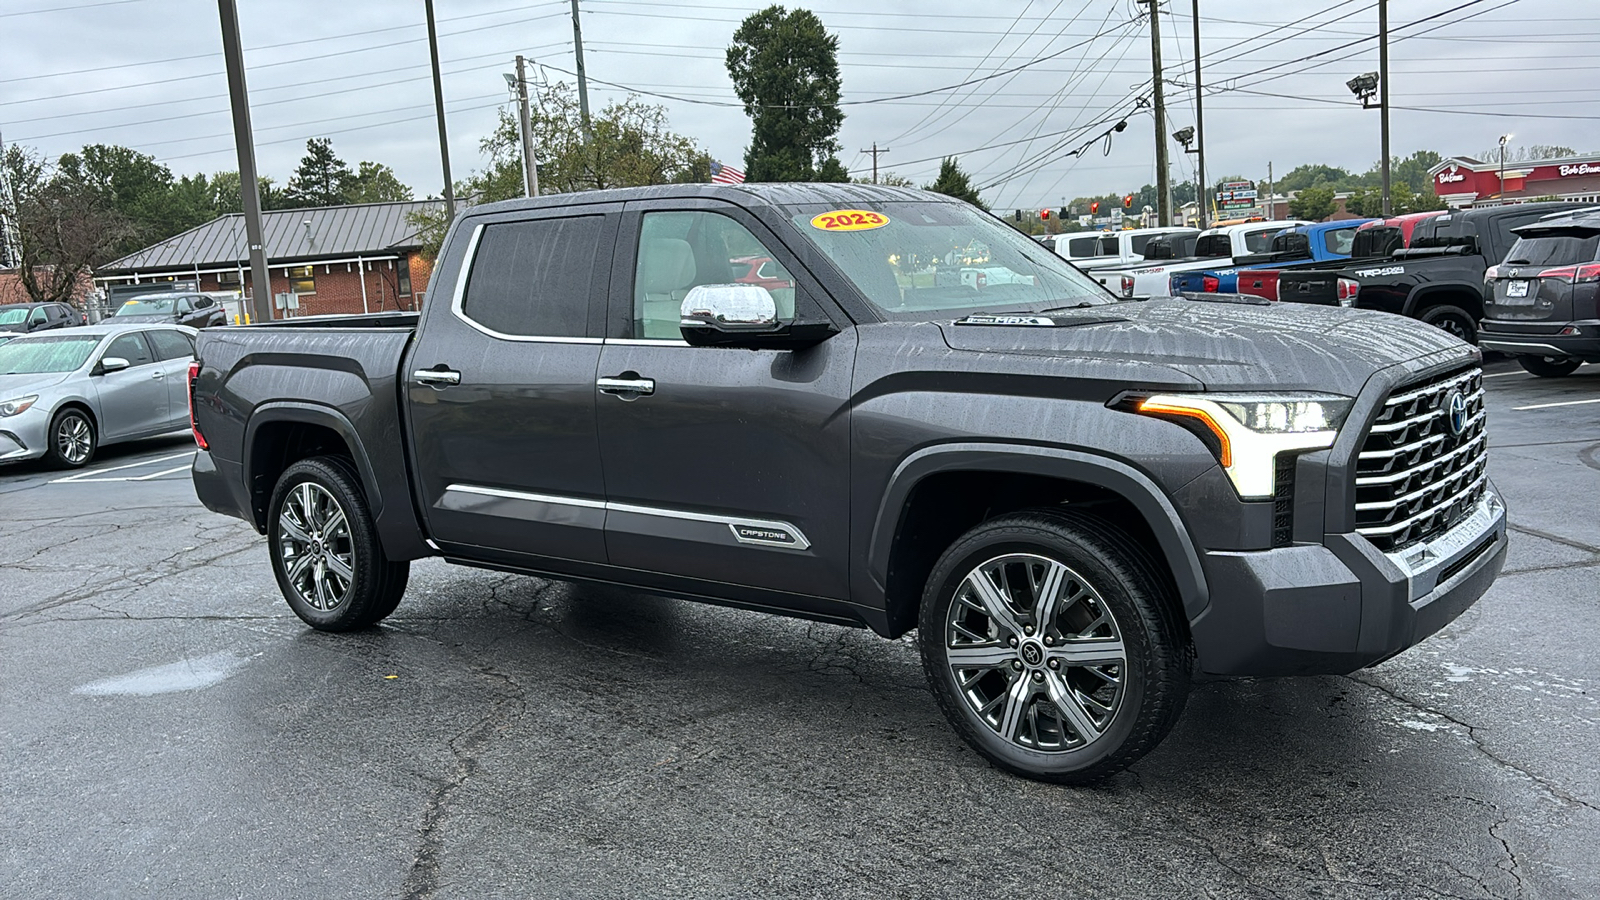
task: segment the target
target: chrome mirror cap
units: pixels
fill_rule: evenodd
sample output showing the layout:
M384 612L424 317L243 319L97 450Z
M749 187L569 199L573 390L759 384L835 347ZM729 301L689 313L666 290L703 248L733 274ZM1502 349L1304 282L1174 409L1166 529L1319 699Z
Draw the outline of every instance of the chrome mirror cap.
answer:
M693 286L680 306L680 327L693 328L708 328L725 332L757 332L777 330L782 324L777 316L775 299L765 287L749 284L712 284Z
M123 370L129 368L130 364L127 359L118 357L103 357L100 363L100 368L101 372L106 373Z

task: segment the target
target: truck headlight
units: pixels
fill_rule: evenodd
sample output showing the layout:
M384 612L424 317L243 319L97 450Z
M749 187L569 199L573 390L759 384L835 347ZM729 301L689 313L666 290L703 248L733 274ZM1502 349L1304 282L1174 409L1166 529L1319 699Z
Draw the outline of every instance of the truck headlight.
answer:
M8 417L20 414L30 408L38 399L38 395L31 395L0 402L0 417Z
M1134 401L1133 411L1179 422L1201 434L1212 448L1241 499L1264 499L1274 496L1276 459L1279 453L1324 449L1332 446L1353 402L1349 397L1311 393L1210 393L1202 394L1166 394L1150 396Z

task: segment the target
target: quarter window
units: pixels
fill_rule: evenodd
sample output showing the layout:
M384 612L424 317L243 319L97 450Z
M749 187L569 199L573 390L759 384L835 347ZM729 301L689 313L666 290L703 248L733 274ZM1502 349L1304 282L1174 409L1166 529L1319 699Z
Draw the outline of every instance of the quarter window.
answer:
M772 294L779 319L794 317L795 291L793 278L759 239L737 221L723 214L708 212L652 212L643 217L634 286L633 337L651 339L681 339L681 306L690 289L698 285L731 283L754 278ZM756 274L752 274L752 259L765 259Z
M476 323L501 334L540 337L580 337L586 335L595 262L600 240L603 216L579 216L485 225L472 263L461 312Z

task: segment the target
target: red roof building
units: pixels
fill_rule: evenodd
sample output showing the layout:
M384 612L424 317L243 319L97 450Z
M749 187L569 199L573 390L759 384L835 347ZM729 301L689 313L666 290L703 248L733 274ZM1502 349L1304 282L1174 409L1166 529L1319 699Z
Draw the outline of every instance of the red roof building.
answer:
M1452 207L1518 202L1541 198L1600 203L1600 154L1557 159L1507 162L1504 167L1504 187L1500 182L1502 168L1498 159L1483 161L1468 157L1455 157L1445 160L1431 170L1436 194Z

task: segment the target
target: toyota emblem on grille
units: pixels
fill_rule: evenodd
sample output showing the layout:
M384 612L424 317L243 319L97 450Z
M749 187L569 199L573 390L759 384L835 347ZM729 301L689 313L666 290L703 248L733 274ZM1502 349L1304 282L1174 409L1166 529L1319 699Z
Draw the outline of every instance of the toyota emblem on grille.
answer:
M1448 426L1450 433L1453 437L1459 437L1467 427L1468 412L1466 399L1464 395L1458 391L1450 394L1446 401L1446 407L1448 414Z

